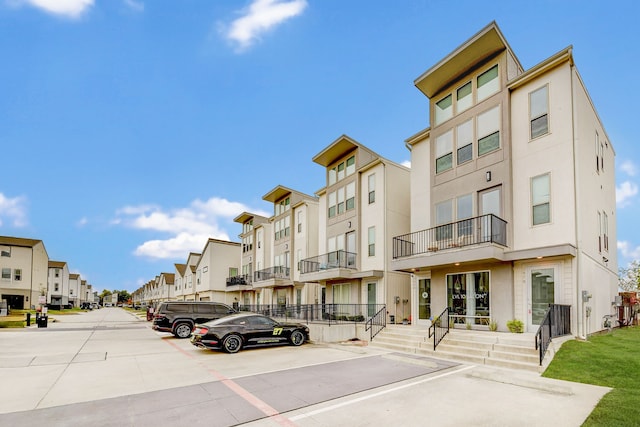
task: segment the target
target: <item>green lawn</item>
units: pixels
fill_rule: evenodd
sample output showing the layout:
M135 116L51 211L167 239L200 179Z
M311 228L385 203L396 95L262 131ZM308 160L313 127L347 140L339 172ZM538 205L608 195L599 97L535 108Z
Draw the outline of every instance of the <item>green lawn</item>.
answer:
M543 374L547 377L614 388L600 402L582 426L638 426L640 422L640 345L640 327L628 327L630 328L615 329L610 333L605 333L589 337L588 341L567 341L561 348Z

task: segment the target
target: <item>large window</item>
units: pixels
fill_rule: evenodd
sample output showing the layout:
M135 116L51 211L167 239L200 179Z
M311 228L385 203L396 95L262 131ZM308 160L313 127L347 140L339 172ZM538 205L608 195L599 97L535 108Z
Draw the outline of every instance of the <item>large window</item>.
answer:
M544 134L548 133L549 128L548 124L548 86L544 86L531 93L529 98L530 106L530 123L531 139L533 139Z
M20 269L14 269L14 280L17 281L21 281L22 275L22 270Z
M452 97L453 96L449 95L435 103L435 124L437 125L452 117L453 115Z
M468 81L468 83L459 88L456 92L457 96L457 112L459 113L467 109L471 106L473 102L472 97L472 83Z
M477 96L478 102L484 99L495 93L499 90L498 65L496 65L477 77Z
M471 194L461 196L456 199L456 214L458 239L462 239L472 235L473 231L473 220L471 219L473 215L473 196ZM467 244L470 242L458 242L461 244Z
M328 213L328 217L331 218L335 216L336 214L336 192L330 192L328 196L328 206L329 204Z
M532 207L532 221L533 225L537 225L551 222L550 221L550 178L549 174L547 174L534 177L531 181Z
M488 271L475 272L456 274L450 274L446 276L448 304L452 316L455 323L472 324L488 324L490 319L490 276Z
M452 238L452 226L451 224L453 216L452 200L447 200L436 205L436 225L438 226L436 229L436 240L446 240Z
M348 158L334 167L328 170L328 184L332 185L341 180L355 173L355 155Z
M452 154L453 146L453 131L451 130L436 138L436 173L438 173L451 169L453 164Z
M351 284L337 284L332 286L333 298L333 304L350 304Z
M498 149L500 146L499 127L500 129L500 107L497 106L477 116L478 156L482 155Z
M376 240L375 231L375 227L369 227L368 230L368 255L371 256L375 256L375 244Z
M2 268L2 279L9 280L11 279L11 269L9 268Z
M473 132L472 119L457 126L456 135L457 159L458 165L472 160L473 152Z
M368 200L369 204L374 203L375 201L375 174L370 174L368 177Z
M355 181L348 184L347 185L345 189L346 193L346 209L347 211L355 208Z

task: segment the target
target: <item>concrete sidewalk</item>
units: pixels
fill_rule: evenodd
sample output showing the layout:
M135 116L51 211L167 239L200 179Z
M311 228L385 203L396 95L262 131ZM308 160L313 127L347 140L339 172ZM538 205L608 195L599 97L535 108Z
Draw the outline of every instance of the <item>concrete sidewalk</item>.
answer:
M73 316L61 316L47 328L0 332L0 379L7 387L0 387L0 425L26 425L72 426L88 424L128 426L189 425L227 426L244 423L254 426L294 425L313 426L403 425L407 426L442 425L541 426L551 424L579 427L608 389L600 387L541 378L537 374L471 365L460 365L447 361L363 347L310 344L299 347L280 347L242 351L234 355L197 349L187 341L151 331L149 323L120 308L105 308Z

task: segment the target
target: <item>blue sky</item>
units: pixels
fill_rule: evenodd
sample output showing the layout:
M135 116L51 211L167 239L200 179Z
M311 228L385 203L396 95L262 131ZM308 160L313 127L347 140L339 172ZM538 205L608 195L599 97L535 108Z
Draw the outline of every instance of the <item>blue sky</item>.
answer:
M273 208L261 198L279 184L311 195L324 185L324 171L311 158L344 133L385 157L401 164L410 160L403 140L428 126L428 100L413 85L413 80L494 19L526 69L572 44L576 63L616 152L618 243L621 267L640 256L640 213L638 189L640 161L636 125L639 113L628 94L640 68L638 7L635 1L493 1L481 11L477 2L341 0L0 0L0 152L2 160L0 187L0 235L42 239L51 259L63 261L97 288L134 290L161 272L174 272L174 262L184 262L189 251L201 251L208 237L237 241L241 226L232 219L245 210L270 216Z

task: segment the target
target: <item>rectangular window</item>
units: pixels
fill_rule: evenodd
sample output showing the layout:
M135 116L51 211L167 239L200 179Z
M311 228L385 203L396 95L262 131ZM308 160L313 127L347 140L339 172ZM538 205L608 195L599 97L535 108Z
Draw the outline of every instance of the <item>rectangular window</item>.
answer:
M450 309L450 316L454 323L459 323L486 324L490 317L490 273L487 271L458 274L450 274L446 275L448 305Z
M596 130L595 137L595 144L596 164L596 171L599 172L600 170L600 149L599 136L597 131Z
M473 83L469 82L457 90L457 114L471 107L472 103L472 84Z
M329 206L328 211L328 215L330 219L336 215L336 192L331 192L333 193L329 193L328 200L328 204Z
M14 280L17 281L21 281L22 275L22 270L20 269L14 269Z
M9 268L2 268L2 279L10 280L11 278L11 269Z
M290 235L290 216L286 216L284 219L284 235L285 237Z
M0 256L3 257L11 257L11 247L9 246L3 246L1 247L0 248Z
M532 209L533 225L537 225L551 222L550 221L550 177L549 174L534 177L531 182L532 200Z
M337 167L337 177L338 181L344 179L345 175L345 166L344 162L342 163L340 163Z
M275 226L274 239L277 240L280 238L280 234L281 226L280 221L276 221L275 224Z
M598 248L599 252L602 252L602 237L603 233L602 226L602 216L600 211L598 211L597 214L597 225L599 230L598 237Z
M54 287L54 291L57 292L59 292L59 284L57 283L55 283Z
M329 169L328 174L328 184L331 185L335 184L337 181L337 173L336 168L331 168L333 169Z
M452 226L451 224L453 216L452 204L452 200L449 200L436 204L436 225L438 226L436 229L436 240L446 240L452 238Z
M473 232L473 220L465 220L473 216L473 196L471 194L467 195L461 196L456 199L456 214L458 238L469 236L471 236ZM461 244L468 244L468 242L458 242Z
M372 174L368 176L368 203L371 204L375 202L375 174Z
M436 173L439 173L448 170L452 168L452 161L453 139L453 131L451 130L436 138Z
M436 103L435 104L435 125L437 125L452 117L453 115L452 101L452 97L453 96L449 95L444 98Z
M548 85L531 92L529 97L530 105L530 123L531 139L537 138L537 137L548 133Z
M368 255L371 256L375 256L375 227L369 227L368 230Z
M57 277L59 277L60 271L60 270L56 268L54 271L55 272L54 276Z
M351 210L355 208L355 182L352 182L346 185L346 211Z
M457 164L459 165L466 162L472 160L473 150L473 134L472 119L462 124L457 127L456 136L457 158Z
M232 267L230 267L229 270L229 276L227 277L234 277L238 276L238 268Z
M483 113L478 115L477 120L478 150L478 156L497 150L500 146L499 128L500 126L500 110L499 106L497 106Z
M340 188L337 192L337 211L338 215L344 213L345 209L345 199L344 188Z
M297 232L300 233L301 233L302 229L303 216L303 212L302 211L298 211L297 216Z
M499 90L498 65L496 65L477 77L477 96L478 102L485 99Z
M351 156L351 157L347 159L346 164L346 176L349 176L355 172L355 156Z
M607 214L603 211L602 217L602 221L603 221L602 225L603 231L603 245L605 250L608 251L609 247L608 242L608 218Z

